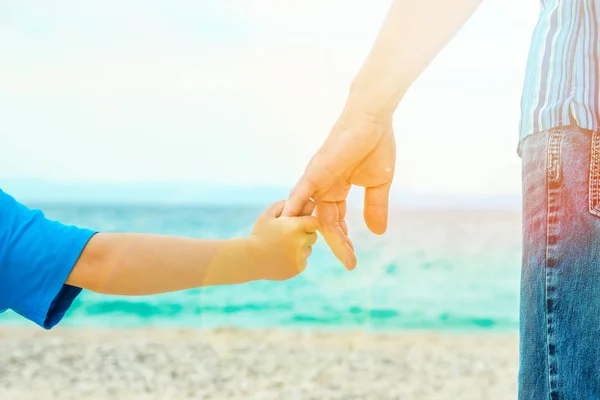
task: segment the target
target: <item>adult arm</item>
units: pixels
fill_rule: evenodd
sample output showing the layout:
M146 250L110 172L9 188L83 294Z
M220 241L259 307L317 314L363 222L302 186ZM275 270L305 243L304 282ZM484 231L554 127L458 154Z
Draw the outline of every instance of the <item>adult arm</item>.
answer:
M283 212L284 216L297 215L309 198L314 198L317 203L317 216L322 234L336 256L349 269L353 269L357 263L345 220L347 195L352 184L365 187L364 219L372 233L381 234L387 229L388 201L395 165L395 141L392 128L392 118L397 105L411 85L478 7L482 0L395 0L392 5L369 55L351 85L349 97L343 110L325 142L311 160L303 175L291 192Z

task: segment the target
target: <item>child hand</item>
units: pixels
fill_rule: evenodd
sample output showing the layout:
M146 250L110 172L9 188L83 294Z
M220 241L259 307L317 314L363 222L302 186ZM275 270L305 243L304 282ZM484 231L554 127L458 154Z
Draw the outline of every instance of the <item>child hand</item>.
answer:
M311 200L305 206L300 216L294 217L280 217L286 201L279 201L270 206L258 219L250 238L254 264L258 270L259 275L264 279L277 281L289 279L301 273L306 267L308 258L312 252L312 246L317 240L317 233L318 223L316 218L311 215L314 210L314 204Z

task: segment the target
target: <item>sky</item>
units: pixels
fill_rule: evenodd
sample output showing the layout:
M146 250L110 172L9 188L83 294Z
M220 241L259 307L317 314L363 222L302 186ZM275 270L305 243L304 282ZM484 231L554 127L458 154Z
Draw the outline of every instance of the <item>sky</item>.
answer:
M390 3L382 0L251 0L176 1L141 0L39 1L3 0L0 7L0 179L39 179L63 182L111 183L146 182L215 182L234 185L271 185L291 187L329 132L344 103L351 82L372 45ZM520 95L529 43L539 8L538 0L485 0L481 8L408 91L394 118L398 152L397 170L393 189L436 193L494 195L517 194L520 190L520 160L516 154Z

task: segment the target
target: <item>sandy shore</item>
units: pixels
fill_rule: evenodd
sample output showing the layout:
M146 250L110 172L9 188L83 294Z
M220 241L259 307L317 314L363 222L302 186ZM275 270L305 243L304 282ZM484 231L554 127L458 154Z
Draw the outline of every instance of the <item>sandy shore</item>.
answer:
M518 339L516 335L502 334L475 334L471 335L420 333L389 334L302 332L272 330L254 331L231 329L204 331L165 329L125 329L103 330L81 329L59 329L49 332L36 329L0 328L0 399L162 399L308 399L374 399L378 400L397 399L458 399L497 400L516 399L516 378L518 366Z

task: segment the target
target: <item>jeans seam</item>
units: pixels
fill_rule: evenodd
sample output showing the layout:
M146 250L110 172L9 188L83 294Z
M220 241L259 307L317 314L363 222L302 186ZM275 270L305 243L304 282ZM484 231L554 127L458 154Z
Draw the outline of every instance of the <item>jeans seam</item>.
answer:
M589 199L589 212L596 216L600 216L599 198L600 192L600 186L599 182L600 174L600 138L598 133L594 131L592 134L591 153L588 193Z
M557 222L557 192L559 188L561 173L561 142L563 134L563 127L549 130L547 153L547 209L546 232L545 292L546 330L546 348L548 379L548 400L559 400L557 384L557 360L555 356L556 346L553 340L553 332L554 298L555 288L552 279L555 273L554 270L557 263L556 254L553 250L558 240L558 234L555 229Z
M560 144L563 128L554 128L549 131L548 144L547 150L548 164L548 176L552 179L557 181L560 177Z

